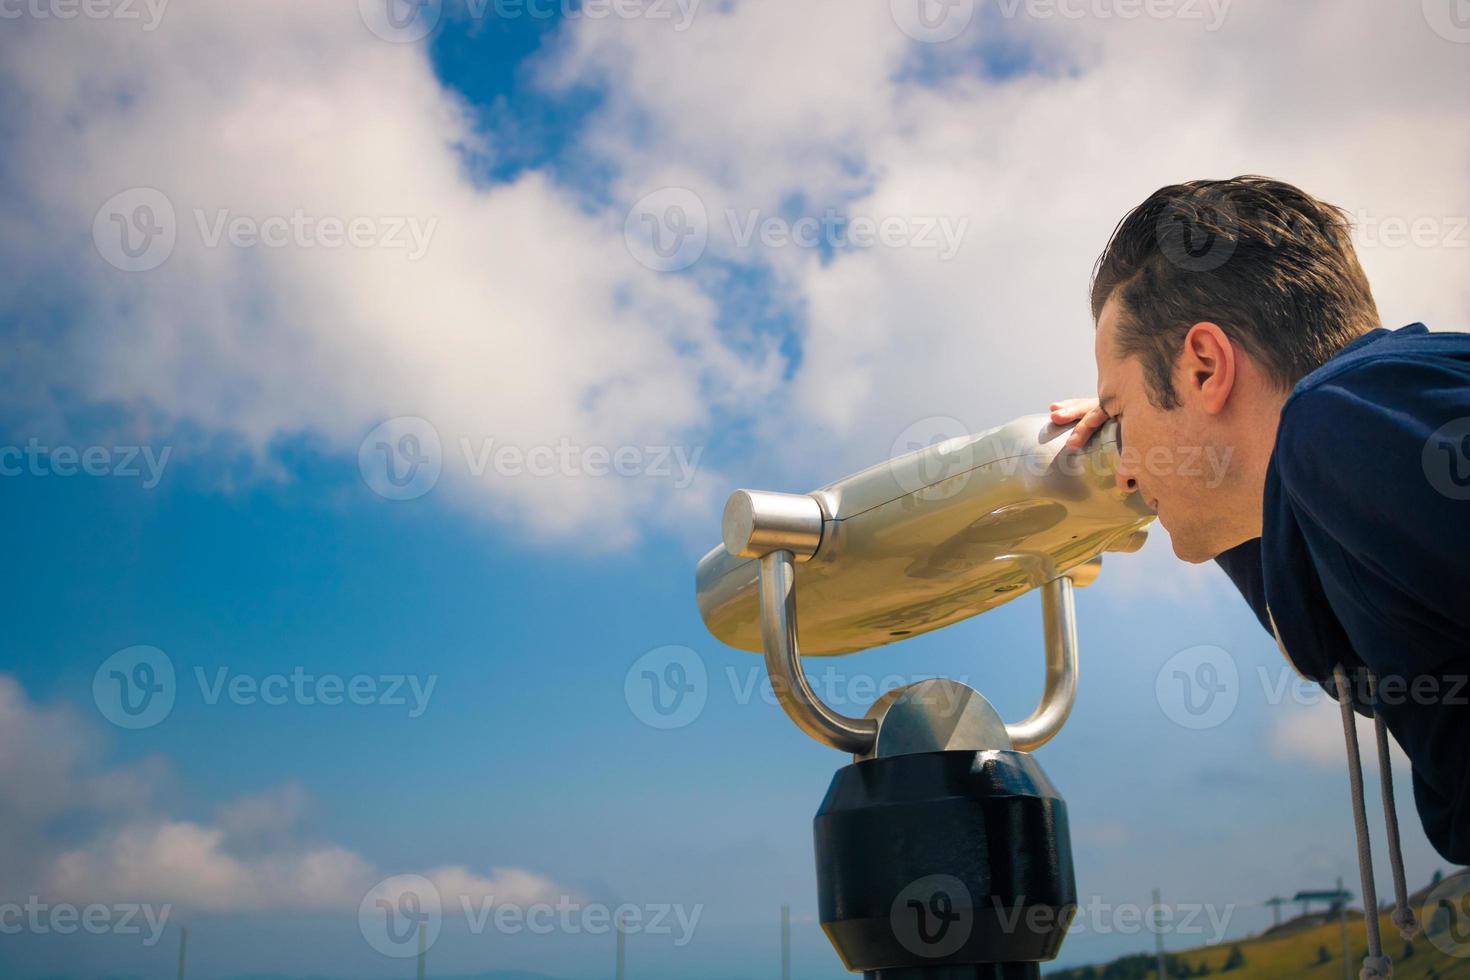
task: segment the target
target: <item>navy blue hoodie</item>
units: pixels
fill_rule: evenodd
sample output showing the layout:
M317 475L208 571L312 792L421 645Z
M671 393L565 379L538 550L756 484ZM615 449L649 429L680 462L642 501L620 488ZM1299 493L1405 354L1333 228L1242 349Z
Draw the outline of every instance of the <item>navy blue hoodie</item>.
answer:
M1217 559L1298 671L1333 691L1332 666L1340 662L1350 675L1367 666L1380 680L1379 708L1386 725L1412 762L1416 804L1427 836L1443 857L1458 864L1470 864L1470 532L1470 334L1434 332L1416 324L1395 331L1377 329L1356 340L1296 385L1284 406L1265 485L1262 536L1224 553ZM1354 707L1368 712L1366 688L1351 684Z

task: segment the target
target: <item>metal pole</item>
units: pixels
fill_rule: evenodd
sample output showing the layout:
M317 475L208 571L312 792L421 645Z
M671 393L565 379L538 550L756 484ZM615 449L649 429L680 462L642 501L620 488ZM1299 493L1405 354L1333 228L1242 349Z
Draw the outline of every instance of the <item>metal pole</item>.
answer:
M417 980L425 980L426 960L426 922L420 921L418 927Z
M177 974L178 980L184 980L185 976L186 954L188 931L187 927L180 926L180 938L178 956L178 965Z
M625 962L626 936L624 916L620 914L617 920L616 969L615 974L616 980L625 980Z
M1153 893L1153 902L1155 910L1154 930L1156 942L1157 974L1159 980L1166 980L1166 967L1162 928L1160 922L1162 915L1162 906L1159 888L1154 888Z
M790 945L791 934L790 929L790 904L782 904L781 909L781 974L782 980L791 980L791 968Z

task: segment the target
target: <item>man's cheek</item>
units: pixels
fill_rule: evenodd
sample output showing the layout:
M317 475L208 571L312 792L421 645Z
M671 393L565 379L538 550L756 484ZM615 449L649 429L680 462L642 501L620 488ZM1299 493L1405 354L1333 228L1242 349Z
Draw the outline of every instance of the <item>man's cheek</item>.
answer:
M1162 445L1154 445L1146 453L1144 459L1145 471L1152 481L1159 481L1172 475L1174 468L1174 452L1170 447Z

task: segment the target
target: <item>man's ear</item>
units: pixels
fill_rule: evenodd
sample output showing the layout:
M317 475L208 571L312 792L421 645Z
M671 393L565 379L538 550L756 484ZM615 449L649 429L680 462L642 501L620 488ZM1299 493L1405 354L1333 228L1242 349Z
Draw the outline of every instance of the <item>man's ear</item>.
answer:
M1220 325L1208 321L1195 323L1186 334L1180 359L1181 381L1189 395L1197 399L1200 406L1206 413L1213 415L1222 411L1227 404L1235 383L1237 366L1235 346Z

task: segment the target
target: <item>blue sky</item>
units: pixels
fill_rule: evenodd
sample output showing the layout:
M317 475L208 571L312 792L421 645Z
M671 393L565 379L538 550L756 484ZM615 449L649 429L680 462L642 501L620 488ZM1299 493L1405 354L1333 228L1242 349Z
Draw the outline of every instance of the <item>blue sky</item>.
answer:
M808 741L757 695L759 658L717 644L698 621L691 577L733 486L808 490L955 423L976 431L1091 388L1088 265L1121 211L1164 181L1255 170L1298 180L1384 229L1392 218L1438 217L1444 234L1427 246L1360 242L1387 318L1464 324L1464 253L1453 241L1470 141L1453 126L1465 47L1431 17L1309 3L1293 14L1239 0L1220 23L1123 21L1095 3L1080 20L984 13L937 44L908 35L900 12L706 3L685 31L647 20L509 16L450 6L426 39L383 40L353 4L168 7L152 32L117 18L87 23L29 14L4 26L5 145L0 326L7 338L0 448L49 447L0 479L11 557L0 572L10 611L0 666L0 768L13 791L0 806L0 900L167 905L191 930L191 975L408 976L412 961L381 955L360 929L356 902L373 882L408 873L525 905L569 896L582 906L699 909L689 934L630 936L631 976L720 980L775 974L779 905L792 904L797 976L842 975L816 922L809 822L841 757ZM1346 780L1332 708L1271 695L1289 675L1274 645L1216 571L1177 566L1158 530L1143 554L1111 556L1097 585L1078 594L1084 677L1073 721L1038 757L1069 803L1083 902L1209 904L1239 936L1270 922L1264 898L1355 877ZM1039 601L1030 595L956 629L823 664L842 693L889 678L962 677L1014 719L1040 692ZM610 973L610 935L471 932L452 909L429 955L435 973L520 969L573 979ZM171 968L175 940L30 930L0 938L7 976L157 974ZM139 644L161 651L176 673L173 710L151 727L126 729L93 690L104 660ZM377 249L209 243L206 225L222 210L236 216L370 217ZM668 645L687 647L707 674L703 709L684 727L661 731L624 683L642 656ZM91 234L116 194L136 218L137 188L152 188L174 209L178 244L157 269L129 272ZM649 193L689 192L707 214L707 248L688 265L660 271L626 232ZM1160 672L1216 647L1237 670L1235 710L1206 730L1185 728ZM748 215L790 224L832 210L841 218L903 218L906 242L866 248L837 233L808 247L739 236ZM443 474L427 492L399 500L366 465L375 442L424 434L402 418L429 421ZM370 680L373 704L266 703L208 693L221 676L249 685L292 674ZM1323 120L1322 78L1356 96L1340 55L1379 43L1390 63L1417 66ZM472 462L489 439L516 447L573 445L581 470L540 476ZM1060 962L1085 963L1152 944L1105 923L1071 937ZM1411 885L1443 865L1422 838L1402 757L1398 781ZM400 217L433 232L417 265L381 236ZM635 451L631 475L588 475L586 447ZM962 230L961 249L945 260L917 239L930 218ZM1388 123L1423 154L1362 147L1352 133ZM66 452L96 447L111 475L66 474ZM152 451L158 478L114 472L134 445ZM1260 77L1214 85L1244 49L1259 57ZM654 464L663 448L694 463L687 475Z

